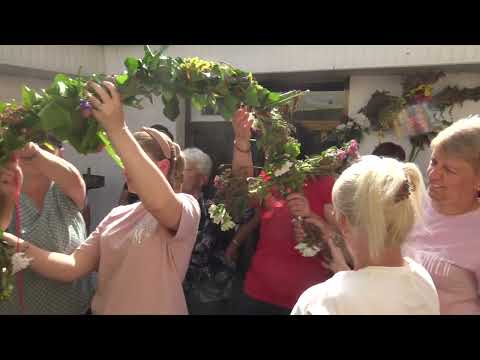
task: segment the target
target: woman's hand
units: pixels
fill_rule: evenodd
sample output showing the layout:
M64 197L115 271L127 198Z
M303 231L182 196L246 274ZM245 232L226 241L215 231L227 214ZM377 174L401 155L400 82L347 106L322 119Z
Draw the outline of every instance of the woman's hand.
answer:
M345 245L343 240L338 232L337 232L329 225L327 223L316 217L311 217L306 219L305 218L305 222L313 224L320 228L322 232L325 241L329 247L332 258L331 262L323 262L323 266L328 269L335 273L341 271L347 271L352 270L347 263L344 255L342 249Z
M113 83L105 81L103 83L104 87L90 80L86 85L98 96L88 93L88 99L93 107L92 111L94 116L108 133L110 135L127 127L126 126L123 109L123 105L120 98L120 94Z
M19 248L23 248L23 244L26 242L24 240L10 233L6 232L4 232L3 235L3 240L5 241L11 246L15 248L17 247L17 243Z
M235 113L232 121L233 129L235 137L235 141L237 145L242 146L242 148L249 148L250 144L251 132L251 127L253 123L253 120L250 115L251 115L244 107L240 107Z
M17 191L17 186L21 187L23 183L23 174L21 169L17 160L11 160L2 167L0 167L0 193L4 196L10 199L13 199Z
M345 241L337 231L330 225L318 217L312 217L305 219L305 222L312 224L320 228L323 234L323 238L327 244L330 249L330 253L332 256L332 260L329 262L323 262L323 266L328 269L335 273L342 271L347 271L352 270L348 265L343 252L342 248L345 248Z
M293 218L292 221L294 233L294 237L296 242L299 243L303 242L306 236L306 234L303 227L303 221L296 218Z
M288 207L292 215L295 217L301 216L302 217L308 217L312 216L312 212L310 208L309 203L307 199L303 194L297 193L290 193L286 199L288 203Z
M232 123L235 138L233 146L233 150L232 171L234 176L252 177L254 173L250 141L251 133L251 129L253 122L249 112L244 107L240 107L233 116Z

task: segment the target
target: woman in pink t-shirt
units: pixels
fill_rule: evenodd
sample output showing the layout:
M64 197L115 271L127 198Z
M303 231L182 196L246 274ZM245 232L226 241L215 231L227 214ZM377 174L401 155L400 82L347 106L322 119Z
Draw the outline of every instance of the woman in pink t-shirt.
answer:
M438 134L431 144L432 154L427 173L429 182L428 196L424 204L425 218L415 226L409 237L410 241L405 249L405 253L423 264L430 273L438 290L441 314L480 314L480 205L478 194L480 187L480 116L475 116L460 120Z
M146 128L132 135L125 122L122 105L118 91L112 83L104 82L104 87L92 82L88 86L97 96L89 95L89 100L93 106L93 114L107 132L123 162L129 191L137 193L141 202L126 206L120 206L112 210L85 242L70 255L46 251L6 233L3 237L14 246L18 244L31 260L31 269L48 278L64 282L68 282L81 278L94 271L98 272L97 290L92 301L92 313L97 314L188 314L182 287L182 282L186 272L195 240L200 214L198 202L190 195L180 193L184 164L179 146L158 130ZM10 163L10 171L22 175L19 167ZM12 174L5 174L1 181L12 182Z

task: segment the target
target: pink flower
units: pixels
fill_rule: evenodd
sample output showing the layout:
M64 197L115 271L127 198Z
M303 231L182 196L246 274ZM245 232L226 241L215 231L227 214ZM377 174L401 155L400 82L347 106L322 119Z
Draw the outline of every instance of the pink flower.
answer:
M346 159L347 155L347 153L343 150L339 150L337 153L337 159L341 161L344 161Z
M359 148L358 144L356 140L351 140L350 144L347 151L348 155L353 156L355 156L358 152Z

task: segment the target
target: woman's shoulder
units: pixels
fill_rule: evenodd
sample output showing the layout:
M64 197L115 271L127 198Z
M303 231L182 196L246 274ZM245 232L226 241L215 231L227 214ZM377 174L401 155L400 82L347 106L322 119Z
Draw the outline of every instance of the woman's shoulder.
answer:
M107 220L111 221L120 218L128 216L136 212L144 210L144 209L140 202L124 205L120 205L115 207L108 213L104 219L105 220L109 219Z
M339 295L339 289L347 272L342 272L336 274L331 278L324 282L312 286L303 292L297 302L296 311L299 314L325 315L337 313L337 303Z
M179 200L182 204L183 207L189 209L194 212L200 214L200 208L199 201L193 196L189 194L185 193L177 193L176 195Z

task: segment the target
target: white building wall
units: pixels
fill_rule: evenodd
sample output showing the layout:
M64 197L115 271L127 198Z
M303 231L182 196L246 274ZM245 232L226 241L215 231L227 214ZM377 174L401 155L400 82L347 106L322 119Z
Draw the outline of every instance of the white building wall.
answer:
M4 64L34 69L74 74L77 74L80 67L82 67L82 73L86 74L93 73L105 73L105 64L103 51L105 46L97 45L0 45L0 64Z
M225 61L240 68L259 73L270 72L301 71L340 70L378 68L464 64L480 63L480 46L476 45L381 45L173 45L166 51L170 56L190 57L195 56L208 59Z
M40 90L40 89L49 87L51 81L47 80L29 77L14 76L4 75L0 73L0 101L10 101L14 99L21 103L21 89L23 85L27 86L33 89Z

